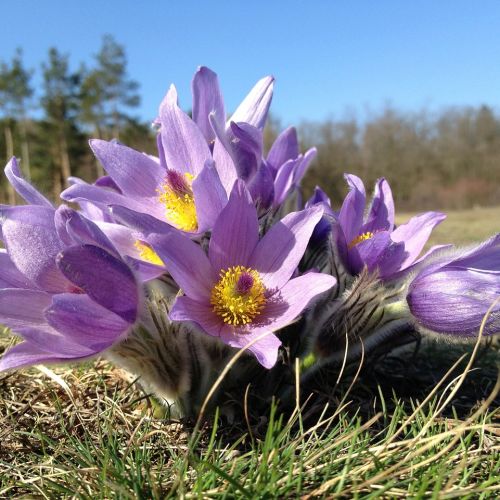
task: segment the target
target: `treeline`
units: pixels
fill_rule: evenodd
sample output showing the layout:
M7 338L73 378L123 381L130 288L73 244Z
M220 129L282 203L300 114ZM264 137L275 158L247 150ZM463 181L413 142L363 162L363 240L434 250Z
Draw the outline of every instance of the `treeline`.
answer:
M303 123L300 127L300 135L305 146L316 145L318 149L318 156L305 182L308 193L319 183L325 187L336 205L345 194L344 172L350 172L361 176L370 190L377 178L384 176L390 181L399 209L409 210L446 209L457 209L500 204L500 116L491 107L482 106L478 108L468 107L452 108L434 112L422 111L417 113L403 112L389 107L363 121L353 118L342 120L330 120L320 123Z
M101 166L95 161L88 147L88 138L93 137L104 139L116 138L139 149L153 151L155 141L149 124L143 123L131 114L140 103L139 84L127 74L127 60L124 48L107 34L103 37L101 49L95 56L91 67L82 64L75 70L70 63L69 56L54 48L49 49L46 59L38 69L42 81L40 91L35 93L32 81L35 70L24 66L21 49L18 49L11 60L0 62L0 127L3 132L0 136L0 158L7 160L14 155L21 159L21 167L25 175L47 194L56 200L70 176L77 176L89 181L102 174ZM3 176L0 185L0 201L12 203L17 199L14 192Z
M305 180L306 193L310 193L317 183L331 195L334 205L338 206L346 190L342 172L356 173L362 177L370 189L377 177L386 176L390 181L396 197L398 208L410 210L466 208L476 205L494 205L500 203L500 115L490 106L445 109L438 112L404 112L390 107L362 119L355 117L317 122L304 122L298 126L303 148L314 146L318 147L318 155ZM143 122L132 114L140 103L139 85L128 75L126 54L123 47L107 34L90 67L81 63L76 70L70 63L69 56L54 48L50 49L45 60L37 70L42 81L39 92L35 92L33 84L34 69L24 67L21 49L8 61L0 62L0 150L0 158L7 160L14 155L21 159L21 166L25 175L50 197L57 199L69 176L78 176L90 182L103 173L88 147L88 138L117 139L135 149L156 154L155 134L149 122ZM19 201L4 177L0 176L0 203ZM271 116L265 135L267 148L282 128L279 120Z

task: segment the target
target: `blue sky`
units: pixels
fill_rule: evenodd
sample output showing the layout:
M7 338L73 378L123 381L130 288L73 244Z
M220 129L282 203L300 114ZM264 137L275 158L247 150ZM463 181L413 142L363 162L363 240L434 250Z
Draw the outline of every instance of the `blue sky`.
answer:
M81 61L91 62L92 55L98 51L103 33L110 33L126 47L129 60L129 74L141 83L142 104L137 113L146 120L154 117L159 103L170 83L174 82L179 90L181 106L190 107L190 80L197 65L205 64L219 74L228 109L233 109L257 79L267 74L273 74L277 80L272 110L287 125L305 119L321 119L331 116L341 116L347 111L362 113L379 109L387 102L404 109L437 108L444 106L489 104L498 108L500 101L500 2L490 1L345 1L309 0L197 1L127 1L105 0L66 1L0 0L2 15L0 34L0 59L10 59L17 45L23 47L26 65L38 68L50 45L70 54L74 67Z

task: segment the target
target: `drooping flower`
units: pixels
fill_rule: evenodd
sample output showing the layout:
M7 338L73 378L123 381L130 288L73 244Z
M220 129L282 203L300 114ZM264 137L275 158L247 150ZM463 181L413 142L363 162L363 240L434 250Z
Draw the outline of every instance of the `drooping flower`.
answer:
M384 280L388 280L409 268L418 257L429 237L434 227L445 219L446 215L436 212L427 212L411 218L408 223L395 227L394 220L394 204L391 190L387 181L383 178L377 181L371 204L365 217L366 196L363 182L357 176L347 174L346 177L350 190L343 203L336 222L334 223L335 241L339 254L346 268L354 275L359 273L366 266L370 272L377 270L380 277Z
M2 237L7 251L1 252L0 281L0 322L9 327L25 341L6 351L0 362L0 370L46 362L60 362L88 358L106 349L125 336L137 319L139 307L140 288L133 273L104 234L92 222L65 206L55 210L47 200L21 177L15 158L7 165L6 172L13 185L24 198L37 204L13 207L0 207Z
M406 299L410 312L419 328L440 335L448 335L455 338L477 337L483 320L489 308L494 306L485 324L483 335L491 335L500 333L500 304L498 300L500 296L500 235L496 235L480 245L466 251L447 250L435 256L424 264L420 265L416 275L410 283Z
M319 207L289 214L270 229L260 241L257 211L243 181L236 181L228 203L219 216L212 232L207 256L200 246L180 233L173 232L167 235L151 235L148 241L165 263L166 267L184 293L174 304L171 314L173 320L194 322L205 332L234 347L244 347L265 333L269 334L249 347L263 366L270 368L275 364L280 341L273 333L296 319L312 300L336 284L332 276L313 272L297 277L292 277L305 250L313 229L321 217L323 210Z

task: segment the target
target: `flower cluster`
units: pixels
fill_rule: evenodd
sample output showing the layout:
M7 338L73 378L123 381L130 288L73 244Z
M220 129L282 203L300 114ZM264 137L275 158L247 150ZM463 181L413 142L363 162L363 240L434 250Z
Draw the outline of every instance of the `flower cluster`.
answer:
M179 108L176 89L172 85L160 106L155 125L157 133L157 156L141 153L115 141L91 140L90 146L107 173L92 184L74 178L60 197L80 210L62 204L57 208L24 179L15 157L5 166L6 177L27 204L20 206L0 206L1 237L6 248L0 251L0 321L22 340L4 353L0 361L1 371L43 363L78 361L101 355L139 375L144 385L163 397L182 401L182 412L194 412L210 384L239 349L247 350L234 377L239 385L254 378L257 369L263 382L273 367L292 362L291 355L301 358L305 368L342 355L349 344L350 354L411 328L445 337L476 338L483 318L491 306L483 335L500 333L500 305L493 305L500 293L500 241L498 235L472 250L457 250L450 246L432 247L424 256L420 255L434 227L446 218L442 213L425 212L396 227L393 194L385 178L378 181L368 210L364 185L356 175L346 175L349 191L338 212L331 208L329 199L319 187L304 205L300 193L300 182L317 151L313 148L301 154L295 128L284 130L265 155L262 136L273 93L273 77L265 77L256 84L228 120L216 73L202 66L193 76L192 118ZM286 330L286 350L281 344Z

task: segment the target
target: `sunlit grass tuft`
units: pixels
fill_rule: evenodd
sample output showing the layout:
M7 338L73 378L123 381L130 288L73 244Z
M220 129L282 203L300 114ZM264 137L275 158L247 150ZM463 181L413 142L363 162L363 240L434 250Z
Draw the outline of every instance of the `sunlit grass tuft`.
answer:
M359 371L356 366L346 370L336 391L325 395L327 388L320 385L313 399L302 393L302 408L283 414L274 402L264 414L256 415L249 406L247 420L231 422L218 415L203 422L198 433L193 435L193 422L166 421L159 418L157 405L139 392L125 374L105 363L98 362L70 369L59 368L35 369L0 375L0 497L29 496L91 498L159 498L182 495L187 498L274 498L321 495L332 497L431 497L450 498L493 498L500 492L500 417L497 374L498 346L479 347L474 365L465 378L460 376L473 353L470 349L429 344L416 353L409 350L392 354ZM455 368L442 378L455 363Z

